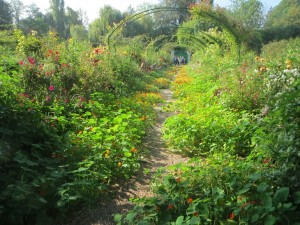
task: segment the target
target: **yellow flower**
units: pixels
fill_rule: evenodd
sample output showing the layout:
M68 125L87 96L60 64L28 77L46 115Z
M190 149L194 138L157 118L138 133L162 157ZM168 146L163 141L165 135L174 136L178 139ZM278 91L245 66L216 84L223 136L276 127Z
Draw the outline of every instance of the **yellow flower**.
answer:
M284 62L288 65L292 65L292 61L288 59Z

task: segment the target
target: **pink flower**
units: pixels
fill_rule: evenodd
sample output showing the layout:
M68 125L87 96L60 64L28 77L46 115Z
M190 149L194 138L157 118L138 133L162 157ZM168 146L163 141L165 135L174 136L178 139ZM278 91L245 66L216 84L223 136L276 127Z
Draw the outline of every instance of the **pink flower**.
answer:
M33 65L34 63L35 65L35 59L32 57L28 57L28 59L29 63Z
M54 90L54 86L50 85L48 89L50 90L48 91L53 91Z
M24 61L19 61L19 65L23 65L24 63Z

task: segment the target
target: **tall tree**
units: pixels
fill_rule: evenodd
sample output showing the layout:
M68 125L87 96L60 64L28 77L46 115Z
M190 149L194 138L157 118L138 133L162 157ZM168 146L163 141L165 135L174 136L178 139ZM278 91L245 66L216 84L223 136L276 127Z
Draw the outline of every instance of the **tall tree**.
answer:
M71 25L70 30L70 34L73 39L80 41L87 41L88 39L88 33L84 26L82 25Z
M71 33L70 35L71 26L78 25L82 25L81 21L80 20L78 12L73 10L72 8L68 7L67 8L65 19L65 30L67 39L69 37L70 37Z
M256 29L261 28L264 22L263 4L258 0L231 0L231 3L230 14L235 20L240 22L244 27L251 30L252 29Z
M267 42L273 39L277 39L277 40L300 36L300 0L282 0L277 6L268 13L265 25L266 32L265 35L265 41Z
M159 12L154 13L154 15L155 27L156 35L172 35L176 33L177 27L185 21L187 21L190 15L187 9L192 4L196 3L198 1L196 0L161 0L159 5L157 6L160 7L165 7L173 9L177 9L179 11L171 10L166 10Z
M65 17L64 4L64 0L50 0L50 6L53 17L55 24L55 28L60 37L64 38L65 36Z
M31 32L33 30L37 32L40 35L46 34L49 30L50 24L46 18L46 17L40 10L37 6L36 4L32 4L28 6L26 6L25 10L26 14L25 12L26 17L20 20L19 23L19 27L23 32L23 33L27 34Z
M300 26L300 1L298 0L282 0L275 8L268 13L267 18L265 25L265 27L278 27L287 26L293 24Z
M0 0L0 30L4 30L9 28L10 25L12 25L13 19L11 6L5 1L4 0Z
M20 19L20 18L24 11L24 4L19 0L10 0L10 3L12 11L14 22L17 26L18 26Z
M104 42L104 37L108 32L109 30L113 25L118 23L124 18L122 14L119 10L112 8L111 6L105 5L104 7L100 9L99 15L100 17L92 22L90 26L89 33L90 41L95 44L99 43Z

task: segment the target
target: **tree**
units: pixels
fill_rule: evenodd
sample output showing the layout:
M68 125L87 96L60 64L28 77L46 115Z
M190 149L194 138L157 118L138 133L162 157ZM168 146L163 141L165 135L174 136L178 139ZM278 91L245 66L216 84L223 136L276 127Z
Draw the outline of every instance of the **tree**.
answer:
M25 13L26 11L26 16L25 18L20 20L19 23L18 27L21 29L24 34L27 34L32 32L33 29L35 31L40 35L46 34L49 31L50 23L48 23L46 16L41 12L40 11L36 4L32 4L28 6L26 6Z
M71 26L78 25L82 25L82 21L81 23L80 18L78 12L73 10L72 8L68 7L67 6L67 11L65 17L65 27L66 37L68 38L71 34L70 35Z
M57 32L58 33L60 37L64 38L66 34L65 33L65 17L64 4L64 0L50 0L50 6L53 17L55 23L55 27L54 27Z
M17 26L18 26L20 19L21 15L23 14L24 8L24 4L19 0L10 0L10 3L12 11L14 22Z
M160 7L164 7L178 9L178 11L172 10L166 10L159 12L154 13L155 28L154 28L157 36L160 35L172 35L176 33L177 27L185 21L187 21L190 15L187 9L191 5L197 2L197 0L161 0L159 5L157 6Z
M10 24L11 26L12 24L13 19L11 6L5 1L4 0L0 0L0 30L4 30L9 28Z
M92 22L89 28L89 38L92 43L96 45L104 41L103 37L107 34L110 28L115 24L119 23L124 18L121 12L118 10L106 5L104 7L100 9L99 15L100 17Z
M286 39L292 37L296 37L300 35L300 0L282 0L277 6L268 13L265 25L265 29L264 38L266 43L274 39L280 40L281 39Z
M70 30L70 34L73 39L80 41L84 41L88 40L88 33L84 26L82 25L80 25L76 24L78 25L71 25Z
M231 7L229 12L230 16L241 23L245 28L250 30L254 29L258 29L262 27L264 20L263 8L263 4L258 0L231 0Z

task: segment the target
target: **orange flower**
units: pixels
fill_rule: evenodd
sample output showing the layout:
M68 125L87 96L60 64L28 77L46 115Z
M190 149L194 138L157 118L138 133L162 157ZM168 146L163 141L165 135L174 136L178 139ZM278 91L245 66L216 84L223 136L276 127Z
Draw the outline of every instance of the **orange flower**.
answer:
M133 147L132 149L131 147L131 152L133 153L137 153L138 150L137 149Z
M232 213L234 212L230 213L230 217L229 217L232 221L234 218L234 213Z
M188 198L187 202L189 203L189 204L193 202L193 199L192 198Z

